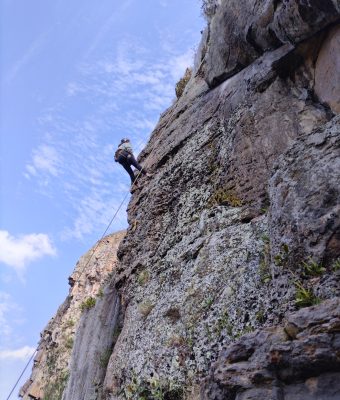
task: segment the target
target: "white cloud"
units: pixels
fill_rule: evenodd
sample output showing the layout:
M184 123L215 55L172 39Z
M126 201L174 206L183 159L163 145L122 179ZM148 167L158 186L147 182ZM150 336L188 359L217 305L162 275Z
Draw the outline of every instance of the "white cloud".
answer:
M4 350L0 350L0 359L2 360L6 360L10 359L15 360L21 360L25 361L32 356L36 349L32 347L28 346L24 346L24 347L14 350L8 350L10 349Z
M0 291L0 337L2 338L1 343L4 344L8 339L13 343L13 333L12 324L18 324L18 320L20 319L21 308L14 302L9 294L5 292ZM16 316L15 318L12 316Z
M7 316L13 308L13 304L11 301L9 294L8 294L4 292L0 292L0 335L2 336L6 336L10 335L11 331L11 329L7 319Z
M57 176L60 170L61 161L58 153L56 149L49 145L44 144L38 147L37 149L33 150L32 163L26 166L26 171L31 175L36 175L37 171L41 171L45 173L49 174L53 176Z
M8 231L0 230L0 261L12 267L20 274L23 272L28 264L45 256L53 256L56 254L56 250L47 234L30 234L17 237L11 236Z

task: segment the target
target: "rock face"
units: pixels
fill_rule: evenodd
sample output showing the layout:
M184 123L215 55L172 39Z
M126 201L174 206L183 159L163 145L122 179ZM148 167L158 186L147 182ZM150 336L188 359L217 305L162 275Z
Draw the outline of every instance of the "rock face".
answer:
M308 308L287 316L285 326L267 329L246 335L222 353L212 369L210 376L205 379L202 385L201 400L213 400L234 398L239 400L248 399L320 399L335 400L340 397L340 384L339 380L340 358L340 301L338 297L337 299L326 301L320 306Z
M246 333L268 325L275 333L286 314L304 306L311 306L339 296L338 260L340 256L339 233L339 120L336 116L340 93L336 78L332 82L337 90L315 85L315 76L322 76L322 64L335 71L336 67L334 52L339 35L335 24L339 17L339 3L312 1L219 1L203 39L192 76L180 99L163 115L140 159L153 173L153 177L134 193L128 209L130 228L118 251L120 265L113 283L122 296L123 327L109 362L104 385L106 399L157 398L157 393L168 399L199 399L199 383L226 348ZM272 398L265 386L261 396L249 392L241 398ZM303 398L303 378L296 378L296 398ZM321 387L336 378L328 374L320 380ZM223 398L236 399L236 391L232 388ZM321 371L315 370L308 379L316 378ZM307 358L300 368L309 366ZM339 370L337 363L331 373Z
M117 329L120 304L118 294L114 289L110 290L104 289L103 294L107 300L105 302L101 299L95 303L97 304L82 316L77 331L71 359L70 370L70 377L65 391L63 397L65 400L74 398L91 399L101 396L102 385L108 361L111 354L115 339L113 332ZM115 334L119 334L118 329Z
M62 394L69 376L69 363L74 342L75 332L80 331L92 310L87 310L91 305L91 298L96 304L96 309L100 307L104 293L103 288L116 267L117 259L116 255L118 246L126 232L120 232L106 237L99 242L79 260L73 273L69 278L70 288L69 295L54 317L50 321L42 333L31 377L21 389L20 396L24 399L46 399L50 400L61 399Z
M203 35L191 77L179 99L162 116L139 160L153 173L151 180L142 175L143 184L133 194L128 209L129 229L118 250L119 262L100 302L84 316L77 335L71 362L71 374L63 400L153 400L218 400L303 400L335 400L339 395L340 366L339 361L340 234L339 205L340 160L339 73L338 67L339 19L340 6L337 0L266 0L206 0L206 8L209 12L208 28ZM98 365L98 356L107 349L108 357L102 365Z
M287 0L283 1L271 0L260 1L252 0L230 0L221 2L219 7L215 8L215 14L208 27L208 35L209 39L206 44L206 49L202 56L203 70L209 86L213 87L255 61L260 56L267 51L273 50L287 43L295 45L310 37L339 19L340 5L337 0Z

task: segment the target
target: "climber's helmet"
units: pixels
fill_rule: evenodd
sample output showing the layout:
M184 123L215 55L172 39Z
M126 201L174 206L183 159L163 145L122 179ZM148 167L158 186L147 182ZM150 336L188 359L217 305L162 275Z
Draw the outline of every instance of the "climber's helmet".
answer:
M130 142L129 138L123 138L122 140L121 138L121 143L123 143Z

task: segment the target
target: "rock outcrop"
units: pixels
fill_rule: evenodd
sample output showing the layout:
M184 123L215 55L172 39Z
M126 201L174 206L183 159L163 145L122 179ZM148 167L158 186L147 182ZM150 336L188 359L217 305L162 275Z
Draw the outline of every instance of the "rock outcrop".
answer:
M126 232L120 232L108 236L100 241L79 260L73 273L69 279L70 288L69 295L56 314L50 321L42 333L34 363L32 374L30 378L21 389L20 396L24 399L46 399L50 400L61 399L62 394L69 376L69 364L74 344L75 333L81 331L81 327L91 314L94 304L96 309L100 307L104 293L105 286L116 267L117 261L117 248ZM98 356L100 365L100 356L105 358L105 354ZM111 314L106 309L106 314L111 317ZM97 336L92 339L97 340Z
M340 6L337 0L265 0L210 0L209 18L190 78L177 101L162 116L139 160L153 173L151 180L142 176L143 183L134 192L128 208L129 229L118 250L119 263L97 309L89 313L77 335L72 361L71 374L63 400L123 400L128 399L201 400L270 400L335 399L339 393L340 368L339 363L340 176L340 149L339 22ZM106 347L111 351L107 366L99 368L96 355ZM104 321L104 346L90 340ZM91 346L90 354L86 358L82 349ZM83 389L90 382L91 390Z
M246 335L222 353L212 369L210 376L205 379L202 385L202 400L221 400L232 398L240 400L247 399L272 399L277 400L286 398L290 400L301 399L315 400L320 399L335 400L340 397L340 384L339 380L340 360L340 298L326 301L320 306L308 308L287 316L285 326L265 329L251 334Z

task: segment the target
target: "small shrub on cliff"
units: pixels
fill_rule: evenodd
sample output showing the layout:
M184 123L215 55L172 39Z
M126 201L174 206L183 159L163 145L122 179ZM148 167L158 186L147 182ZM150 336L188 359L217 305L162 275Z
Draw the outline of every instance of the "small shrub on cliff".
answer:
M191 77L192 71L190 68L187 68L183 77L178 82L175 89L177 98L179 98L182 96L186 86L189 81Z
M142 270L138 276L138 284L142 286L144 286L149 280L149 275L148 271L144 270L143 272Z
M117 326L116 326L113 333L113 343L115 344L117 341L120 335L122 330L121 327Z
M112 349L110 348L108 348L100 354L99 361L100 366L104 369L106 368L108 364L112 353Z
M183 386L171 380L159 379L158 375L148 380L142 380L135 375L130 383L122 390L126 400L183 400L185 392Z
M225 330L228 336L232 336L233 334L233 327L229 320L229 316L227 311L226 311L218 318L217 323L215 330L218 337L220 336L223 330Z
M92 297L89 297L81 303L80 307L81 311L89 310L90 309L94 307L96 303L96 299Z
M287 263L289 258L289 248L287 244L285 243L284 242L281 246L281 249L279 253L274 256L274 261L275 265L283 267L288 264Z
M296 293L295 302L296 306L300 308L307 307L315 305L320 304L321 300L321 299L315 296L311 289L304 287L302 283L298 281L295 282L296 289Z
M235 207L240 207L242 206L242 202L236 195L229 191L222 189L218 189L216 192L211 195L209 199L207 204L209 208L213 207L214 206L221 205Z
M70 328L74 327L75 323L76 322L72 319L68 319L70 320L67 320L65 324L65 328Z
M264 234L263 234L261 238L263 243L263 247L262 251L260 255L259 270L259 274L261 283L265 284L269 282L272 278L270 266L270 239L268 235Z
M154 307L154 305L148 300L140 304L138 308L140 313L143 317L147 317L150 313Z
M258 323L262 324L263 323L266 321L265 311L262 309L260 309L256 314L255 316Z
M337 259L332 266L332 270L335 272L339 270L340 270L340 259Z
M43 400L59 400L61 399L68 380L69 378L69 372L68 370L64 370L54 377L54 379L47 384L44 388L43 390L44 394L43 396Z
M70 337L66 338L66 339L64 343L65 348L68 349L72 349L74 344L74 339L73 337Z

